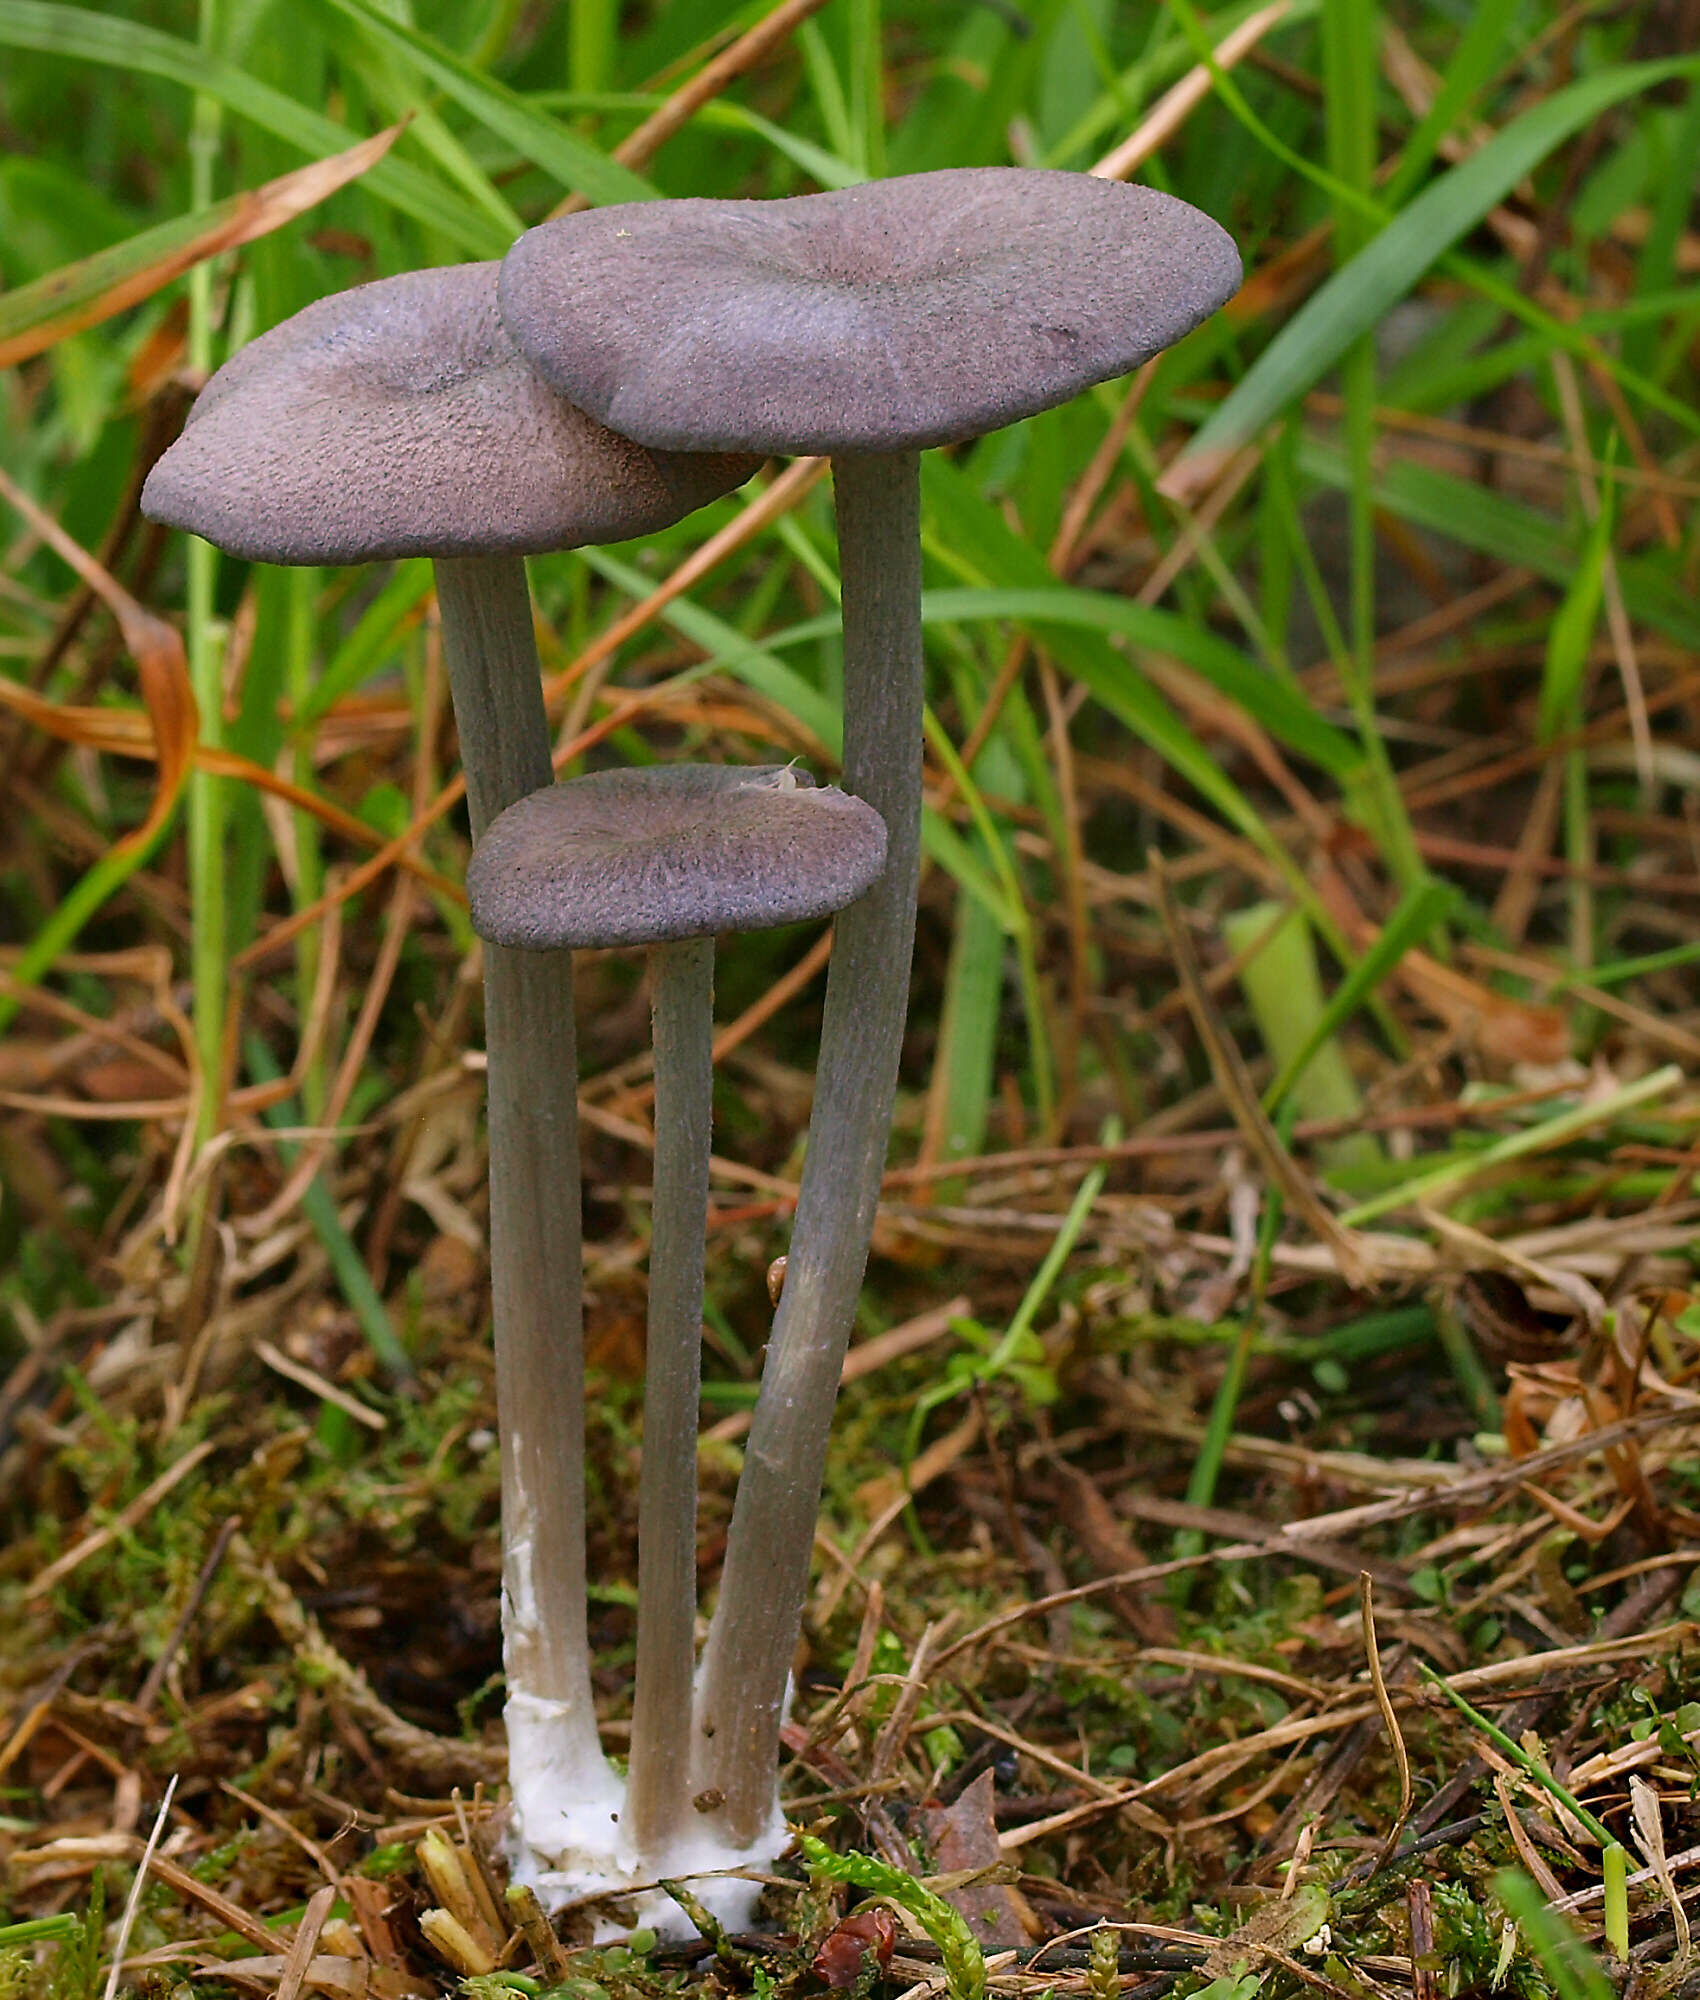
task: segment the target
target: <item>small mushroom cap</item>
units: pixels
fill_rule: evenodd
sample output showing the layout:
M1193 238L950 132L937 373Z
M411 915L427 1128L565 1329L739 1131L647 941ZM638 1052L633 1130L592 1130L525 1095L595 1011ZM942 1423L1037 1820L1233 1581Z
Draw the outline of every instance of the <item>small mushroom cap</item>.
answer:
M184 433L151 470L141 498L147 518L189 530L242 558L288 564L343 564L409 556L521 554L622 540L657 531L745 481L760 463L756 458L655 453L613 434L551 390L524 361L502 329L496 302L496 264L442 267L377 281L318 301L252 342L212 377L191 411Z
M834 787L819 787L791 768L679 765L603 771L540 790L506 809L488 826L467 870L467 887L475 930L490 943L527 949L629 947L770 927L827 915L854 901L872 885L885 865L888 830L869 804Z
M518 240L501 267L501 311L514 340L554 386L604 422L654 448L789 453L875 453L919 449L977 436L1066 401L1088 386L1126 373L1189 331L1235 293L1242 269L1231 237L1194 207L1150 189L1062 171L972 167L900 177L828 193L766 201L695 199L605 207L546 222Z

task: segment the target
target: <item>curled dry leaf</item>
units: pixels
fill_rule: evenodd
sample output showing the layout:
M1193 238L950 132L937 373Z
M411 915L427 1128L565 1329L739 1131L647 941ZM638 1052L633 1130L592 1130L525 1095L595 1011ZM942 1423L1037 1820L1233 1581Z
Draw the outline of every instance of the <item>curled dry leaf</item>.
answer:
M1414 949L1399 962L1398 977L1411 995L1450 1028L1467 1034L1488 1058L1506 1063L1557 1064L1572 1054L1569 1024L1561 1009L1509 998Z
M157 711L151 701L145 712L128 708L54 703L23 684L0 677L0 705L56 738L102 754L157 762L162 739L177 747L173 736L161 737L160 720L173 729L188 720L188 742L183 757L197 769L244 783L314 817L329 830L363 848L377 848L384 838L373 826L310 789L235 752L196 741L196 718L182 714L181 700L193 705L185 662L181 699L168 673L136 653L144 700L149 697L150 673L164 696ZM436 895L464 904L464 888L410 852L396 856L397 865L420 880ZM181 643L173 629L138 606L136 610L150 628L150 644L175 647L181 658ZM147 822L150 832L162 816L157 809ZM172 788L181 784L182 771L171 773Z
M1399 958L1393 974L1412 999L1491 1060L1509 1065L1520 1063L1550 1066L1566 1061L1572 1054L1570 1023L1562 1009L1506 996L1419 950L1409 949ZM1332 883L1325 881L1318 886L1323 899L1355 950L1367 951L1380 936L1380 927L1369 921Z
M870 1951L882 1973L890 1963L897 1939L897 1924L890 1910L882 1905L863 1909L839 1921L820 1943L812 1963L812 1970L832 1989L850 1988L861 1976Z
M935 1867L945 1877L967 1877L949 1886L940 1881L937 1891L963 1915L980 1944L988 1951L1010 1950L1027 1942L1029 1910L1011 1886L988 1877L1005 1861L994 1817L994 1774L989 1770L981 1773L950 1806L923 1807L916 1816Z
M118 851L147 848L168 818L194 760L199 721L182 639L171 625L143 607L105 568L0 471L0 494L22 515L32 528L107 606L136 665L139 686L151 730L158 775L153 801L144 820L117 844ZM53 709L13 683L4 683L7 703L39 721L38 708Z

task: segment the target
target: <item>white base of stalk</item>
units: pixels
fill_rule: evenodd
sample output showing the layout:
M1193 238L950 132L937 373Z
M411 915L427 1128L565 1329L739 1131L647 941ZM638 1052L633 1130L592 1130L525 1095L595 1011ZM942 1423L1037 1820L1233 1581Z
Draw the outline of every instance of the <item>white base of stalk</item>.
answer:
M654 1886L659 1877L681 1880L723 1928L735 1932L751 1929L763 1884L717 1871L744 1869L767 1873L788 1844L789 1833L776 1797L770 1825L752 1846L733 1849L710 1816L691 1814L694 1823L677 1829L664 1851L640 1857L621 1833L625 1783L605 1759L562 1758L562 1705L524 1694L510 1697L505 1706L513 1803L506 1840L511 1880L531 1888L549 1915L602 1898L620 1899L620 1917L591 1908L596 1943L615 1941L634 1927L653 1929L665 1941L696 1936L696 1925L666 1892Z

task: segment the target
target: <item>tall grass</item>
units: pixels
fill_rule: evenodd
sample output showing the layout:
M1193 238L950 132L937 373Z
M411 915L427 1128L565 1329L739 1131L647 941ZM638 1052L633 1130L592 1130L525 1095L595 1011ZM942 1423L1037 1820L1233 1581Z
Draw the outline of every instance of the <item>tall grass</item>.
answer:
M1239 901L1279 888L1348 970L1357 952L1280 819L1301 793L1326 823L1363 829L1373 917L1419 895L1428 873L1378 680L1390 582L1461 591L1490 567L1526 567L1525 621L1557 614L1539 727L1568 742L1589 713L1581 674L1607 558L1627 621L1659 642L1695 645L1694 528L1650 535L1643 501L1661 458L1692 450L1699 299L1683 173L1700 126L1695 60L1657 48L1643 10L1573 19L1547 0L1491 0L1475 10L1296 0L1229 69L1214 54L1255 9L1057 0L980 6L829 0L771 58L700 108L653 158L622 165L619 142L763 10L714 0L631 7L455 0L413 13L366 0L104 6L0 0L0 108L20 145L0 169L0 266L17 289L411 114L389 157L272 236L218 258L4 376L0 460L89 547L100 545L138 446L143 395L177 364L198 378L254 334L330 289L427 263L491 255L565 198L785 194L929 167L1012 160L1082 169L1130 135L1189 72L1204 86L1140 171L1220 217L1241 239L1252 280L1244 300L1153 366L1130 419L1118 385L927 465L931 760L940 784L926 834L939 1030L924 1149L943 1161L979 1151L995 1114L1055 1134L1114 1099L1137 1116L1126 1052L1088 1033L1106 976L1098 907L1082 890L1069 755L1124 761L1155 778L1159 817L1190 840L1200 813L1237 855ZM227 961L289 912L311 912L357 851L313 806L321 794L391 836L408 812L389 773L337 742L364 700L416 726L429 633L424 574L272 577L188 543L147 584L183 621L204 744L287 774L305 796L283 814L208 769L188 789L185 949L209 1137L221 1081L257 1082L227 1015ZM750 753L835 750L836 580L827 493L817 486L580 684L575 726L593 724L641 683L744 689ZM1581 398L1568 448L1599 459L1603 504L1492 491L1423 442L1423 428L1517 382L1559 429L1558 363ZM533 565L545 645L555 668L745 503L733 497L639 551L553 556ZM14 545L0 602L0 670L27 674L65 578L49 554ZM59 762L54 798L100 844L140 816L138 790ZM314 1005L324 932L305 927L273 1026L286 1063ZM1573 747L1566 796L1570 858L1585 870L1592 778ZM1561 949L1575 967L1614 956L1581 889ZM620 755L667 754L692 740L655 711L615 737ZM1085 568L1060 557L1071 499L1087 494L1082 530L1122 509ZM24 944L48 922L39 871L18 886L13 935ZM452 818L420 836L419 858L456 872ZM325 1105L324 1052L297 1079L308 1117ZM1493 929L1485 896L1452 912L1463 931ZM0 298L0 340L38 308ZM43 691L85 696L61 657ZM96 698L130 702L121 671Z

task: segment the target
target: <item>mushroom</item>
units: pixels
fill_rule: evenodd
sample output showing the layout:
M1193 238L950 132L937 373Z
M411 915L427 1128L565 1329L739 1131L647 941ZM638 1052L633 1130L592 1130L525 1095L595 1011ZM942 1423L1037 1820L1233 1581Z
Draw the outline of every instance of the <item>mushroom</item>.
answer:
M737 1844L753 1844L772 1822L780 1713L807 1579L832 1408L868 1249L886 1152L906 1003L918 873L923 699L918 451L969 438L1066 401L1091 384L1126 373L1189 331L1234 293L1241 267L1231 238L1193 207L1151 190L1064 172L972 167L897 178L829 193L770 201L688 200L601 208L548 222L519 239L502 265L499 302L508 331L540 372L581 407L652 448L832 455L843 587L845 787L878 808L888 827L891 859L878 887L840 921L831 969L810 1138L785 1281L746 1455L699 1695L699 1781L723 1794L726 1829Z
M603 1806L563 1794L553 1835L559 1862L546 1883L556 1892L729 1864L738 1858L691 1804L691 1720L696 1592L696 1461L712 1085L713 937L830 915L866 893L886 862L886 829L871 806L834 788L818 788L792 769L682 765L602 772L538 791L505 810L489 827L469 866L467 882L474 927L493 946L520 951L648 947L654 1030L655 1140L643 1447L639 1502L639 1575L635 1694L627 1791L614 1839Z
M756 458L655 453L613 434L552 393L503 333L496 306L495 264L438 268L379 281L319 301L252 342L214 375L144 487L142 511L249 560L314 565L432 556L474 840L507 804L553 781L551 754L523 555L654 532L744 481ZM589 1678L584 1578L582 1305L575 1049L570 956L492 951L484 962L491 1171L491 1264L501 1442L506 1710L515 1795L523 1825L530 1797L569 1782L591 1791L612 1781L599 1748Z

